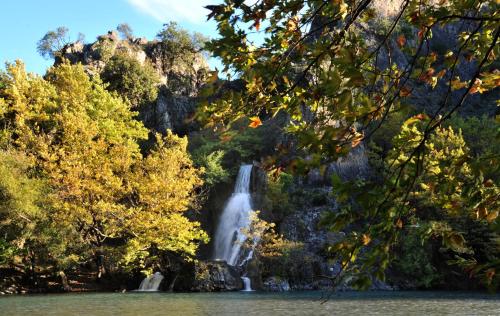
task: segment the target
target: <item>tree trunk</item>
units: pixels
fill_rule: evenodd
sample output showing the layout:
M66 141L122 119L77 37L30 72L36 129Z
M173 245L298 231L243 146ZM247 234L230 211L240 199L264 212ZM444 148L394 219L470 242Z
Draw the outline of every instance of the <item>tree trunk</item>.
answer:
M59 276L61 279L61 283L63 291L68 292L72 291L71 290L71 288L68 282L67 277L64 272L65 271L59 271Z

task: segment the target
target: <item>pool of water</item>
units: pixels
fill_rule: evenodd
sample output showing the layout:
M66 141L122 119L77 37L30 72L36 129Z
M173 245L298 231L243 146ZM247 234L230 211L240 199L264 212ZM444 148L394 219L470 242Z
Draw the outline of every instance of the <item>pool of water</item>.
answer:
M500 315L500 294L493 295L477 293L443 292L341 292L337 293L317 292L270 293L254 292L232 292L230 293L102 293L14 296L0 297L0 315L21 315L25 316L46 315L52 316L67 315L119 315L123 316L142 315L269 315L275 316L282 315L420 315ZM328 300L324 300L325 296L329 296Z

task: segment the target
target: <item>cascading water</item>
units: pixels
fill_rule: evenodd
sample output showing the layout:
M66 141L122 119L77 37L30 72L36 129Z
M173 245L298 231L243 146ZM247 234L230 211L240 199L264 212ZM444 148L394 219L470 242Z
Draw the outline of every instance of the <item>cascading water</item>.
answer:
M247 277L241 277L242 280L244 284L244 289L242 291L248 292L252 292L253 291L251 287L251 282L249 278Z
M164 278L164 276L159 272L155 272L155 273L145 278L141 283L138 290L136 291L149 292L154 292L159 290L159 287L161 282Z
M250 220L249 216L252 211L250 189L250 182L252 165L242 165L239 170L234 191L222 213L214 239L215 250L214 257L219 260L225 260L228 264L233 266L238 265L242 265L247 262L251 258L253 251L248 252L246 256L242 259L242 245L248 237L242 231L242 229L248 228L250 224ZM250 279L246 278L245 287L248 280L248 287L251 291L250 283Z

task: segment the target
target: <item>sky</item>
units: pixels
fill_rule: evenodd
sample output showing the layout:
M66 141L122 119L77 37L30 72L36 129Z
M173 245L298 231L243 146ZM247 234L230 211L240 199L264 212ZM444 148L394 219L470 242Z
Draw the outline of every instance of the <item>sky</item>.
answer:
M47 31L55 29L60 26L66 26L70 31L71 39L76 40L79 33L83 33L87 42L93 42L97 36L115 28L119 23L128 23L133 29L135 36L153 39L164 23L175 21L184 28L191 31L196 31L213 38L216 34L215 23L206 21L206 16L209 12L203 6L220 2L219 0L0 0L0 69L4 69L5 62L12 62L19 58L24 62L28 71L43 74L53 61L45 59L36 52L36 45L38 41Z

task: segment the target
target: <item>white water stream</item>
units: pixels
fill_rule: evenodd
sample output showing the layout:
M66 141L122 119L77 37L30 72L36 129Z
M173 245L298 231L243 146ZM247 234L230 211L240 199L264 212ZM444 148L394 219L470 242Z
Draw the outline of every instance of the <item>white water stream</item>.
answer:
M221 215L216 232L214 240L215 251L214 256L215 259L224 260L230 265L234 266L245 264L251 257L254 251L250 251L243 259L242 245L248 237L242 231L242 229L248 228L250 224L250 220L249 216L252 211L250 189L250 182L252 169L252 165L242 165L239 170L234 191ZM245 277L243 279L245 286L245 290L251 290L250 279Z
M138 290L136 291L149 292L154 292L159 290L159 287L161 282L164 278L164 276L159 272L155 272L155 273L145 278L141 283Z

